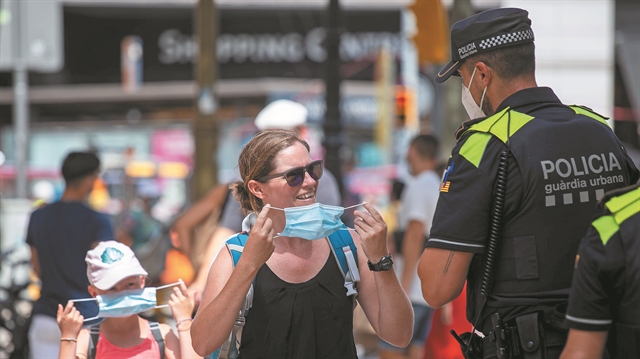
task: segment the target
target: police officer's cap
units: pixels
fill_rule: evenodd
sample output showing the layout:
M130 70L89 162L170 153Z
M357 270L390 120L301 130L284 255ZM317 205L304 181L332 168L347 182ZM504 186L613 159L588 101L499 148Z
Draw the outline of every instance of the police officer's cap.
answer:
M467 57L507 46L512 46L534 41L534 37L527 11L516 8L501 8L485 11L455 23L451 30L451 40L452 60L438 74L434 80L438 83L442 83L452 75L457 76L457 69Z

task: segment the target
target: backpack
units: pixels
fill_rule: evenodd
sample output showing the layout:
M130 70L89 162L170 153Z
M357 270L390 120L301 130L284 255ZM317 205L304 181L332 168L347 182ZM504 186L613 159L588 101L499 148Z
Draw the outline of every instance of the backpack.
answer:
M330 247L339 268L344 278L344 285L347 291L346 296L352 296L355 306L355 299L357 295L356 283L360 281L359 271L358 270L357 249L350 234L343 229L347 228L344 225L341 229L329 236ZM237 336L245 323L245 319L252 305L254 284L253 283L250 287L235 323L227 341L223 343L221 347L209 356L210 359L233 359L237 358L240 341ZM240 258L249 235L247 232L242 232L227 239L226 245L232 256L234 269Z
M87 359L96 359L97 346L99 339L99 335L100 329L99 325L89 327L90 336L88 352ZM149 321L150 328L154 338L158 345L160 353L160 358L163 359L165 358L165 349L164 340L158 322Z

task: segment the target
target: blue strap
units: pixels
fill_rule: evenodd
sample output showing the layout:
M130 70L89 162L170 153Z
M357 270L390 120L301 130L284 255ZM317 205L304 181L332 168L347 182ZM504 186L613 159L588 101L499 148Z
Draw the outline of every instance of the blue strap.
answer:
M244 247L248 238L248 233L242 232L232 236L228 238L225 244L229 250L232 256L234 268L237 264L241 256Z
M337 259L343 274L343 276L347 273L349 269L346 258L344 254L343 247L348 246L350 247L353 254L357 264L358 260L357 253L357 249L353 240L353 239L346 226L343 226L341 229L335 232L328 237L331 244L333 248L333 252Z

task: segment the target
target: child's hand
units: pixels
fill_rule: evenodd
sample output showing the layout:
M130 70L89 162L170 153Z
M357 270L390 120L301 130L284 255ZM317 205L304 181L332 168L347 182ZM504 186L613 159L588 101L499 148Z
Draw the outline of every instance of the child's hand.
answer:
M74 306L73 302L69 301L64 309L61 304L58 304L57 318L56 319L59 327L61 331L61 338L72 338L76 339L82 328L84 317L80 313Z
M173 288L174 293L172 293L168 303L171 309L174 320L178 322L184 319L188 319L192 318L192 314L194 309L195 303L195 299L193 295L189 293L187 288L185 284L181 281L179 285Z

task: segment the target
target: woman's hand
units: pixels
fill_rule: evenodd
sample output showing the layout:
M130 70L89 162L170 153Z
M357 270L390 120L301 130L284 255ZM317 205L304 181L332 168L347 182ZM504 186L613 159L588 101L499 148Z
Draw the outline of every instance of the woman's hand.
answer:
M73 301L68 301L67 305L63 308L61 304L58 304L57 316L56 319L61 332L61 338L70 338L77 339L78 335L82 328L84 317L80 313L74 306Z
M190 294L185 284L181 280L179 285L173 288L173 292L170 297L168 304L171 309L173 317L176 322L179 322L183 320L192 318L192 316L195 304L195 300L194 295Z
M363 205L367 211L362 211L358 210L354 211L355 218L354 225L356 231L360 236L363 250L366 256L372 263L376 263L383 257L388 255L389 251L387 245L387 226L379 212L370 203L364 203Z
M254 225L251 230L243 251L240 262L244 260L256 267L252 268L257 271L271 256L275 248L273 240L274 232L272 228L272 220L267 217L271 206L268 204L263 208L258 216Z

